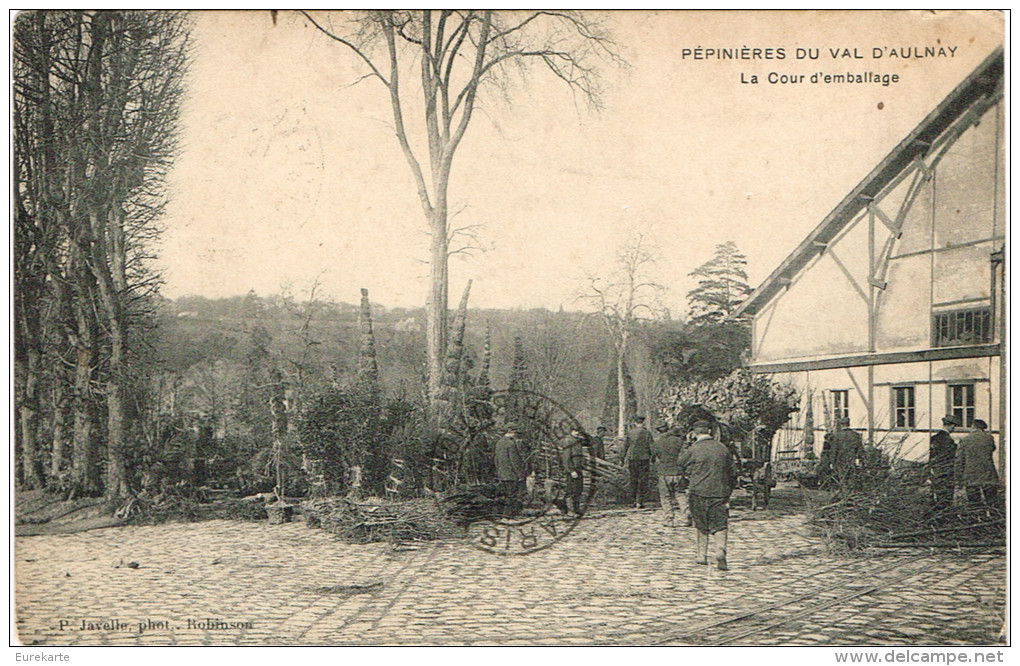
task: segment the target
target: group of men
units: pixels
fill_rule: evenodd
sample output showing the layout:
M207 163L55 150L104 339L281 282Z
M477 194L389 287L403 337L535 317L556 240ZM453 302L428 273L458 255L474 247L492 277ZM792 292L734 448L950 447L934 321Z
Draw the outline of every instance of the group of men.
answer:
M995 444L992 435L987 432L987 422L974 418L972 430L957 443L951 434L962 426L961 419L954 414L942 418L942 428L931 436L927 472L930 485L933 510L936 516L949 508L953 501L955 488L964 488L969 502L972 506L995 510L997 505L999 480L994 461Z
M510 422L505 425L505 435L495 444L494 463L500 495L510 506L511 514L519 511L524 499L534 494L533 462L522 440L516 423ZM565 487L562 497L557 494L552 498L565 513L579 515L584 511L582 501L585 469L587 456L585 446L589 444L589 438L579 429L575 428L558 443L559 464L564 474L563 483Z
M644 418L639 416L626 434L622 456L630 477L630 488L635 507L643 508L653 461L657 473L660 502L669 526L676 525L678 514L684 525L696 527L696 563L706 566L710 535L715 539L714 555L718 569L727 570L726 554L728 535L729 499L736 484L736 468L733 455L729 448L713 436L712 423L704 420L695 421L688 440L684 438L678 428L663 425L657 428L661 436L656 440L644 426Z
M656 438L644 427L644 417L638 417L627 431L619 459L628 470L630 498L636 508L643 508L653 463L658 477L658 489L667 524L674 526L679 522L697 528L696 562L707 566L710 535L715 537L714 557L719 570L727 570L726 552L728 532L729 499L736 482L736 470L732 453L726 446L712 436L712 424L707 421L696 421L688 438L684 438L677 429L661 426L658 430L661 436ZM592 438L577 427L557 443L564 488L562 499L557 495L552 498L565 513L581 514L583 510L582 498L585 472L596 468L585 464L589 457L605 460L605 428L600 426ZM506 433L495 446L495 465L501 495L517 505L535 490L527 486L534 477L515 422L505 425Z
M963 425L961 420L956 414L942 417L942 427L931 436L926 478L929 483L933 514L937 517L952 505L956 488L964 488L970 505L992 508L997 504L999 481L994 462L995 439L987 432L987 423L980 419L973 419L973 429L957 443L951 434ZM826 436L819 467L819 475L822 485L842 492L852 488L857 470L864 465L864 449L861 435L850 428L849 418L839 417L834 431Z
M629 499L636 508L643 508L654 463L660 501L668 525L683 524L697 528L696 562L707 565L710 535L715 539L714 555L718 569L727 570L726 552L728 535L729 499L736 484L736 468L731 450L712 435L712 423L698 420L685 438L679 429L660 425L656 439L645 426L643 417L638 416L626 433L619 459L629 474ZM943 428L932 435L928 468L932 500L936 515L951 505L955 487L965 487L969 503L992 508L996 504L999 481L993 460L995 445L984 421L974 418L972 430L957 444L951 435L962 423L953 415L942 418ZM585 472L596 470L585 462L590 458L606 460L606 428L600 425L592 438L576 427L557 444L565 491L554 499L565 513L581 514ZM820 462L822 482L841 490L851 487L856 472L864 463L865 452L860 434L851 429L848 418L838 418L835 430L826 438ZM501 495L519 503L534 491L529 460L515 424L509 423L495 450L495 465Z

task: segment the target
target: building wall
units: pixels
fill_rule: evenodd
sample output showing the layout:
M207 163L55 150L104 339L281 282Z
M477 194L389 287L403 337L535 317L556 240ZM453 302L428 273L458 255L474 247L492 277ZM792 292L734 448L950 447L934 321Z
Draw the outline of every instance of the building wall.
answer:
M826 252L820 255L794 278L785 293L774 299L755 319L755 347L753 351L756 362L841 354L853 351L865 352L868 348L868 302L858 289L866 291L868 283L867 225L857 224L831 244ZM847 278L844 268L853 276L853 281Z
M992 285L991 254L1002 247L1002 165L1001 104L994 106L954 141L935 167L935 176L927 181L918 176L917 190L903 216L902 234L896 240L880 220L871 221L866 211L848 224L846 229L790 281L789 285L756 315L753 355L755 363L828 357L867 351L890 352L930 348L933 313L990 305ZM912 175L892 184L874 203L890 218L895 219L915 180ZM869 340L868 301L874 291L875 340ZM885 277L886 289L872 289L869 284L873 257L876 277Z
M777 435L773 444L773 455L796 450L805 437L806 416L810 399L814 434L813 450L817 456L821 453L824 435L833 417L833 391L846 391L851 427L861 433L863 438L895 457L916 461L927 460L929 436L940 428L942 416L950 412L950 386L970 384L974 387L974 417L985 420L998 443L999 437L999 365L997 356L974 358L872 366L873 379L872 390L874 406L871 435L869 439L868 380L869 368L861 366L845 368L781 373L774 374L773 379L795 386L802 396L801 410ZM914 392L914 428L896 428L893 398L895 387L912 387Z
M921 169L907 171L873 202L890 220L902 213L902 234L895 238L882 221L864 210L778 294L755 314L751 365L811 361L871 353L916 352L934 348L933 322L936 314L985 307L994 309L991 342L999 342L999 318L1004 315L1001 266L991 263L992 254L1003 248L1004 219L1003 113L1000 101L948 145L934 169L934 177L926 180ZM820 455L825 430L832 417L832 391L846 391L851 427L891 454L915 461L927 460L929 439L950 409L950 385L973 384L974 417L985 420L998 443L1000 422L1000 358L994 356L774 373L774 379L797 386L804 399L800 412L775 437L772 452L804 450L805 442ZM896 387L911 387L914 400L914 427L896 427L894 397ZM887 282L884 289L870 286L872 260L876 277ZM813 438L805 431L809 400L813 419ZM873 299L874 327L869 332L869 299ZM936 141L929 156L940 154L941 146Z

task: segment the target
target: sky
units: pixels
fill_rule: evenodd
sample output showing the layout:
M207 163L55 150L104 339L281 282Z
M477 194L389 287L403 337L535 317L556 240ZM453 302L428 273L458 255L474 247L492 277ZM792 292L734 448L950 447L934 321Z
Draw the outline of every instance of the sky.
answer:
M485 94L454 160L450 191L452 226L479 225L484 252L450 260L452 303L472 278L472 307L580 309L585 275L610 275L617 250L637 231L652 240L657 258L652 277L667 287L663 304L680 314L695 283L688 274L712 256L715 245L732 239L748 257L749 282L756 287L860 180L1002 41L1002 16L993 12L614 12L599 14L629 66L601 65L605 107L596 114L547 72L534 69L505 98ZM171 196L160 253L166 297L290 293L304 299L317 281L317 296L355 303L367 287L374 302L390 307L422 306L427 288L427 235L412 176L393 132L387 90L374 78L354 83L367 71L347 49L319 33L295 12L256 12L197 12L187 98L181 114L181 150L169 179ZM814 74L897 75L896 83L812 83ZM750 59L697 58L709 51L746 49ZM424 124L415 116L406 120L414 137ZM793 83L769 83L769 75L793 77ZM412 101L414 77L405 77L407 99ZM332 23L342 31L346 16L335 14ZM799 48L818 57L797 57Z

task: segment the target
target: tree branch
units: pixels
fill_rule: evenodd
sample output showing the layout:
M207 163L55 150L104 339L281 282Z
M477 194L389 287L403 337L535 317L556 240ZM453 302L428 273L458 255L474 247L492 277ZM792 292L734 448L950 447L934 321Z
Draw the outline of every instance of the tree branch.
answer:
M382 29L385 37L390 58L391 72L391 81L388 86L390 93L391 104L394 116L396 135L414 176L418 190L419 196L424 213L431 219L433 208L421 167L410 146L404 125L401 101L399 95L399 65L396 49L393 26L385 15L381 20Z
M385 85L390 86L390 82L384 77L375 65L360 48L350 41L335 34L320 24L305 10L298 10L298 12L311 22L319 31L336 41L346 46L371 68L373 75L380 79Z
M460 121L457 128L451 137L446 147L445 161L449 163L457 146L463 137L473 112L474 101L481 78L484 73L484 65L486 54L486 43L491 25L492 11L487 9L482 20L482 29L473 69L473 74L458 99L451 113L456 113L456 108L464 94L464 107L461 113Z

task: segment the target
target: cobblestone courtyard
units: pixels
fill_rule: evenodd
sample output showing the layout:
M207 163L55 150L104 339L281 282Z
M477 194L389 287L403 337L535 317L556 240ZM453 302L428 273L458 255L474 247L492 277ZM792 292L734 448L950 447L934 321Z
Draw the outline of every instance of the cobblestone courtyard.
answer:
M879 558L839 559L826 554L820 538L810 535L800 514L734 511L728 573L694 564L692 530L664 527L657 511L612 511L588 515L571 535L548 550L521 557L503 558L476 550L465 542L442 542L400 552L385 544L351 545L300 522L283 525L225 521L106 529L67 535L16 538L16 625L22 643L30 645L251 645L255 644L384 645L440 644L521 645L651 644L936 645L1001 644L1006 584L1004 554L897 549Z

